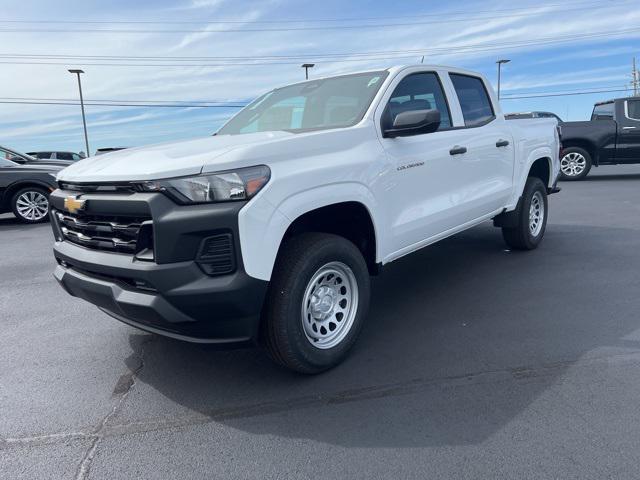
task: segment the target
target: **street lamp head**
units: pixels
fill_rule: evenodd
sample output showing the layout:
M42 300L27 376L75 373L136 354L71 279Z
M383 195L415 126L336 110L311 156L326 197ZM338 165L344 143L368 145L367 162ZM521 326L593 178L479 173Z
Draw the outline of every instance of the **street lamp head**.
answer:
M316 65L315 64L309 63L305 63L300 66L303 68L312 68Z
M71 73L80 74L84 74L85 72L83 70L79 69L69 69L68 72Z
M511 60L509 59L501 59L496 62L498 64L505 64L511 62Z

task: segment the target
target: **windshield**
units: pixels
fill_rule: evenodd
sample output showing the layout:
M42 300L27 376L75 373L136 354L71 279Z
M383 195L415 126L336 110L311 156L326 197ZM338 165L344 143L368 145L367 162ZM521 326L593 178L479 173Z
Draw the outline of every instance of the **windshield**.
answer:
M28 155L17 152L4 147L0 147L0 158L14 161L15 162L23 162L31 161L36 159Z
M241 111L226 124L217 134L223 135L228 134L232 135L258 132L279 131L299 132L303 131L346 127L354 125L361 120L388 73L383 71L348 75L301 83L274 90L262 96Z
M0 167L13 167L17 166L17 164L11 161L4 158L0 157Z

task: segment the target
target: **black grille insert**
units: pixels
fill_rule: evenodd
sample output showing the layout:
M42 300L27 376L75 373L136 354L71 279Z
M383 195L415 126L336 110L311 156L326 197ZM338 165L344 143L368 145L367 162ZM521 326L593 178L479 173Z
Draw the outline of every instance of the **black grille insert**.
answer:
M95 215L85 215L81 216L55 211L54 214L59 227L65 239L70 242L85 247L98 250L134 254L144 250L152 249L152 222L150 218Z
M83 184L64 182L59 182L59 187L63 190L75 192L90 193L100 192L103 193L132 193L138 191L138 189L135 184L127 183L101 184Z

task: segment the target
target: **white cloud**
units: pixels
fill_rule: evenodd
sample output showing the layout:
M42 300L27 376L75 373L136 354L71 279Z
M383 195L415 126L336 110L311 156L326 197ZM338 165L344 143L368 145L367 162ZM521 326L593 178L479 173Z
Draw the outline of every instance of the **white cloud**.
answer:
M182 34L83 34L65 33L1 34L2 52L33 54L49 53L78 55L195 56L246 56L307 54L303 60L317 63L311 74L316 76L419 61L420 53L410 58L358 61L356 57L330 62L318 60L318 53L358 52L426 49L447 47L446 51L427 55L425 63L476 65L492 73L494 59L506 53L515 60L507 69L504 89L544 88L563 85L583 85L607 82L624 83L628 68L617 58L617 66L599 70L578 61L560 62L545 71L545 58L530 62L530 53L552 50L554 58L588 58L589 52L605 61L608 50L596 45L611 38L578 41L552 46L541 44L484 51L462 51L461 46L473 44L499 44L528 41L537 38L636 28L640 23L640 9L629 9L630 3L606 4L607 9L589 8L563 15L535 3L536 13L525 17L506 17L470 23L433 23L393 28L263 32L213 32L226 27L210 22L214 18L232 19L242 22L279 18L294 18L292 7L300 7L293 0L228 2L224 0L193 0L174 4L171 10L157 10L153 4L130 11L96 12L97 18L141 19L202 20L205 32ZM82 78L85 99L156 100L248 100L271 88L302 78L301 60L282 60L273 65L202 67L193 66L156 68L77 65L87 72ZM175 138L189 136L190 123L186 119L193 118L194 131L209 131L196 110L180 113L170 109L157 109L153 112L93 106L87 108L90 132L94 138L117 139L136 132L131 141L145 142L157 138L157 131ZM22 145L36 143L43 148L58 135L81 130L79 107L73 106L4 105L0 122L0 137L3 143ZM77 83L66 70L70 65L3 65L0 69L0 92L6 97L77 98ZM351 16L330 11L331 5L314 4L305 16L311 18L324 7L323 17ZM486 0L481 10L499 10L505 4L500 0ZM461 9L460 4L430 8L430 13ZM214 124L230 112L219 112L205 117ZM632 54L633 44L617 45L615 51ZM75 16L62 5L56 17ZM81 137L76 134L77 143L66 148L81 147ZM640 38L638 33L625 35L628 40ZM229 24L235 30L249 23ZM164 128L163 124L171 124L180 118L174 128ZM398 23L421 22L418 17ZM378 16L379 12L367 12L367 16ZM595 45L584 49L588 41Z

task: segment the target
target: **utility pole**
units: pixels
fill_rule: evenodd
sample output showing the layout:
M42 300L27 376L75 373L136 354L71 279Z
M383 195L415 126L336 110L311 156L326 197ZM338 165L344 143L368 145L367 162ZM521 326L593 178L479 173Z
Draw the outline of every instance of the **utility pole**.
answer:
M497 92L498 100L500 100L501 92L501 71L502 65L510 62L512 60L506 59L501 59L496 62L498 66L498 79Z
M84 131L85 142L86 150L86 156L89 157L90 153L87 130L85 113L81 83L80 74L84 74L84 71L79 69L69 69L68 72L77 75L77 78L79 90L82 115Z
M640 85L640 73L638 70L636 62L636 57L633 58L632 77L632 82L631 82L634 94L634 96L638 96L639 95Z
M305 79L307 80L309 79L308 72L309 68L313 68L315 65L316 64L309 63L306 63L301 65L301 67L305 69Z

